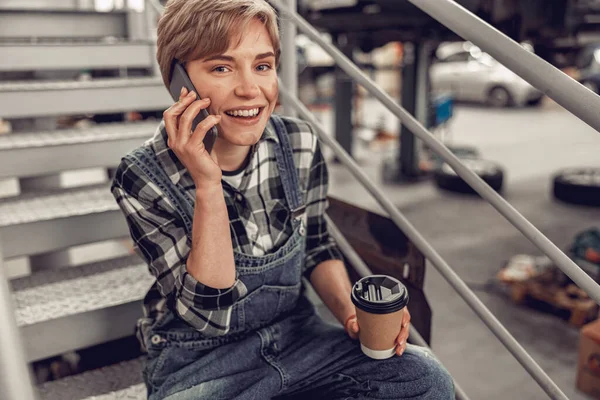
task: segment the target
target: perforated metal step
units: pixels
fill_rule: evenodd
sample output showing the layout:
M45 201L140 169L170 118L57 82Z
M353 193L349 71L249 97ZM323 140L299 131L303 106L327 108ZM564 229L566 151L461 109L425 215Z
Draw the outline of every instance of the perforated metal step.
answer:
M112 260L88 264L83 266L39 272L31 276L12 281L16 320L21 330L28 360L35 360L48 357L68 351L98 344L133 334L136 321L142 315L141 301L154 281L145 264L137 256L133 255Z
M141 300L154 281L144 264L136 255L124 258L85 265L81 267L75 267L39 272L27 277L18 279L12 282L14 299L16 307L16 319L19 326L38 324L47 321Z
M123 38L128 37L128 14L123 10L119 10L107 12L97 12L93 10L77 10L61 8L55 8L51 5L44 7L14 9L3 9L0 13L0 37L4 38L27 37L63 38L76 37L103 37L110 36Z
M142 381L141 371L143 367L143 357L111 366L43 384L38 389L40 400L142 400L146 400L146 389Z
M72 189L57 193L33 194L31 193L0 201L0 236L2 240L4 257L8 258L42 253L66 248L77 245L128 236L130 231L107 185L81 189Z
M136 77L134 78L105 78L86 81L63 80L47 81L13 81L0 83L0 102L3 106L2 111L2 117L9 118L37 117L59 115L113 113L134 110L163 110L169 107L173 102L160 78L148 77Z
M108 41L88 41L60 40L36 42L21 40L6 41L0 41L0 52L4 55L0 59L0 70L7 71L42 70L49 69L54 70L92 68L120 68L125 67L146 68L152 66L152 42L128 42L120 40Z
M78 89L81 90L85 89L112 88L118 88L162 85L162 80L154 77L138 77L134 78L97 78L92 80L86 81L53 80L43 81L9 81L0 83L0 92L8 92L12 91L25 92L48 91L53 90Z
M40 131L3 135L0 136L0 151L21 149L35 147L42 147L79 144L85 143L120 140L134 138L148 138L152 136L155 130L158 125L158 121L143 121L141 122L119 123L112 123L100 124L87 128L81 128L44 131Z
M117 166L122 156L132 149L140 145L146 140L152 137L159 123L158 121L145 121L133 123L119 123L103 124L83 129L71 129L0 135L0 178L38 176L68 170L96 167L110 167Z

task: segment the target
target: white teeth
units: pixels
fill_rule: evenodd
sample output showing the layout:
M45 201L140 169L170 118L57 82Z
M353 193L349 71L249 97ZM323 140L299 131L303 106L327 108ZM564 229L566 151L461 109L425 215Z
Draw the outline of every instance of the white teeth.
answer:
M227 112L227 114L236 117L253 117L259 114L259 108L254 108L256 109L246 110L236 110Z

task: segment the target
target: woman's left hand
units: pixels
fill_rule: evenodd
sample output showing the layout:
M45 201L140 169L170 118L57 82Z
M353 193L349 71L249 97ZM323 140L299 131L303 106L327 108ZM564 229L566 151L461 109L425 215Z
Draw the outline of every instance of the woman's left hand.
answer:
M407 307L405 308L402 321L401 330L396 340L397 347L396 348L396 355L401 356L404 352L407 345L407 340L409 335L410 323L411 317Z
M396 347L396 353L399 357L403 354L407 346L407 340L409 335L411 315L406 307L403 314L403 318L401 324L401 329L395 341ZM355 340L359 338L359 328L357 320L356 315L352 315L344 324L345 329L350 337Z

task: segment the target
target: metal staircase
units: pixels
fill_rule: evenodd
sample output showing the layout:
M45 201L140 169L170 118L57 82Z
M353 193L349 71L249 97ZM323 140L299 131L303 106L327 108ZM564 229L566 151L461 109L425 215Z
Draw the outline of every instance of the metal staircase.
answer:
M13 181L16 191L0 196L0 234L2 246L1 258L7 261L25 259L30 269L9 282L18 332L25 351L25 362L31 362L133 335L136 320L141 316L141 300L154 280L137 254L127 254L127 249L102 255L102 260L79 265L61 266L69 260L68 251L73 247L129 237L127 226L109 189L110 170L116 167L124 154L153 136L158 121L123 122L86 125L80 128L56 129L58 117L160 110L172 104L161 80L156 74L155 47L151 21L157 15L147 9L142 12L126 8L104 12L94 10L91 2L71 0L36 1L0 1L0 118L34 129L0 135L0 180ZM38 392L40 399L120 399L145 398L145 389L141 383L141 359L39 385ZM104 182L83 179L75 188L64 183L67 172L87 170L91 168L105 176ZM112 76L100 78L90 77L88 71L111 70Z
M108 113L167 108L171 102L156 74L156 66L152 60L152 9L148 6L143 14L132 9L98 13L84 0L7 0L0 5L0 42L14 58L0 61L0 74L26 71L30 69L93 69L121 63L119 76L88 81L41 81L33 79L0 83L0 118L31 119L33 126L43 126L58 115ZM152 135L154 131L144 124L109 124L98 128L16 133L0 138L0 179L18 179L20 193L0 200L0 260L23 257L53 260L52 255L74 246L128 236L125 224L106 183L68 189L56 175L68 170L96 167L107 169L116 165L120 156ZM31 275L12 280L10 297L0 268L0 321L0 345L4 353L0 359L0 381L8 387L9 399L33 399L24 363L132 334L135 321L140 314L140 300L153 280L136 256L109 255L107 260L60 269L51 263L35 266ZM407 279L416 260L429 260L552 399L565 399L564 394L431 246L340 146L328 136L323 127L295 97L294 57L287 55L284 47L284 72L283 103L314 124L321 139L375 197L404 238L391 237L392 241L406 245L407 253L402 260ZM530 54L451 0L408 0L413 4L489 52L593 127L600 127L597 111L600 100L536 56ZM286 31L293 24L323 47L344 70L373 94L421 139L451 165L456 172L528 238L547 254L558 266L593 298L600 303L600 287L529 222L463 164L413 117L386 95L337 49L325 42L309 24L280 0L270 0L286 17ZM130 361L44 384L36 389L41 399L145 399L145 389L141 383L142 359ZM373 267L362 262L366 253L352 247L336 229L331 230L356 273L365 275ZM49 50L52 45L68 60L36 60L37 55ZM146 68L146 77L128 77L127 67ZM427 345L414 328L410 338L420 345ZM467 399L466 394L456 385L456 398ZM18 350L20 342L26 350L24 358ZM104 57L91 56L95 49Z

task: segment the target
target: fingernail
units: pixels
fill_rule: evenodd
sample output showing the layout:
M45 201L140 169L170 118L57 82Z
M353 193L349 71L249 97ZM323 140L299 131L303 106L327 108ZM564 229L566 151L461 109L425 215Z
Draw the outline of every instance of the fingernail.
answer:
M185 87L182 87L180 93L180 97L182 97L184 95L185 91Z
M195 97L195 93L194 91L190 91L192 92L188 93L188 97Z

